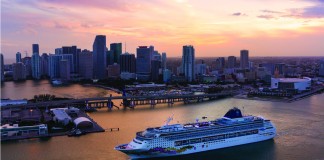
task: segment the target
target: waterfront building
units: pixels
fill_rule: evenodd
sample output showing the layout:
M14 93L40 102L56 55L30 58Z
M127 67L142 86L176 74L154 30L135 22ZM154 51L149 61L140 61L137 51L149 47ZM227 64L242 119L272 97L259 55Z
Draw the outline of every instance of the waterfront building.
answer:
M39 54L39 45L37 44L32 44L32 54L36 53Z
M60 73L60 77L62 81L69 81L71 77L70 72L71 72L70 67L69 61L66 59L61 59L59 63Z
M5 81L4 80L4 58L2 52L0 55L0 61L1 65L0 63L1 71L1 82Z
M80 75L81 76L85 79L92 79L93 75L93 53L88 50L84 50L80 53L79 58L79 71L78 71Z
M21 54L22 53L18 52L16 54L16 63L21 62L22 62Z
M26 76L28 77L32 76L32 61L31 57L24 57L22 60L22 61L24 64L26 68Z
M311 89L311 78L305 77L301 78L271 78L271 88L276 89L282 90L285 91L295 91L299 92L309 90Z
M116 79L120 77L120 65L116 63L112 64L114 65L108 65L107 69L108 77L109 78L111 78Z
M227 67L230 68L235 68L236 66L236 57L234 56L229 56L228 58Z
M50 54L49 55L49 75L51 79L58 78L60 77L59 63L61 59L61 55L55 54L56 55Z
M136 71L136 61L135 56L134 54L130 54L126 52L125 54L120 55L120 71L123 72L135 73Z
M249 51L247 50L241 50L240 53L240 68L244 69L248 69L249 67Z
M163 80L165 83L170 82L171 78L171 71L167 69L164 69L163 72Z
M94 77L92 78L97 79L104 79L107 77L106 70L107 63L106 59L106 53L107 49L106 44L106 36L104 35L97 35L93 44L93 59Z
M120 77L121 79L125 80L129 80L134 79L132 80L136 79L136 74L135 73L125 72L121 72Z
M39 53L35 52L34 52L32 56L31 63L32 61L32 77L35 79L40 79L41 75L40 66L40 58ZM34 51L34 47L33 45L33 49Z
M13 80L16 81L21 80L25 80L26 78L26 70L25 65L21 62L17 62L19 63L14 63L13 66Z
M161 66L163 70L166 69L167 56L165 52L162 52L162 59Z
M64 59L65 60L67 60L69 65L69 69L73 67L73 55L71 54L66 54L56 55L50 54L49 57L49 75L51 79L58 78L60 78L60 61ZM70 72L72 71L70 70L69 70Z
M122 43L111 43L110 46L110 51L112 51L113 64L114 63L120 64L120 56L122 53Z
M185 77L188 82L191 82L195 80L195 51L193 46L191 45L186 45L188 46L183 46L182 63L182 69Z
M161 61L156 60L152 60L151 63L151 80L154 81L158 81L159 79L159 70L161 66Z
M319 70L319 76L324 76L324 60L322 60L320 61Z
M150 80L151 68L151 60L152 50L152 46L150 46L150 48L146 46L138 46L136 54L137 54L136 61L136 71L137 77L139 80L146 81Z
M49 64L48 59L48 55L45 53L43 53L41 57L40 63L41 71L41 76L48 76L48 68Z
M78 70L79 66L79 55L81 51L81 50L76 47L78 46L63 46L62 49L62 54L72 54L73 56L73 62L71 70L71 72L76 73L74 72L78 72L79 68Z

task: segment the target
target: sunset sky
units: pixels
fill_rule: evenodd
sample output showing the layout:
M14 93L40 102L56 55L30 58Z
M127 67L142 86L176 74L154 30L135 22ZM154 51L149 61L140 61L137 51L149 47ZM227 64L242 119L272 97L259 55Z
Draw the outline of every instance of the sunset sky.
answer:
M14 58L17 51L22 53L26 51L31 55L32 43L39 43L41 53L54 53L54 49L63 46L76 45L80 48L91 50L95 35L100 34L106 35L108 47L110 43L118 42L127 43L127 51L134 54L138 45L154 45L159 52L166 52L169 57L181 56L183 45L194 45L197 57L212 57L233 55L238 56L241 49L249 49L251 56L324 56L324 0L204 0L84 0L1 0L1 51L6 58Z

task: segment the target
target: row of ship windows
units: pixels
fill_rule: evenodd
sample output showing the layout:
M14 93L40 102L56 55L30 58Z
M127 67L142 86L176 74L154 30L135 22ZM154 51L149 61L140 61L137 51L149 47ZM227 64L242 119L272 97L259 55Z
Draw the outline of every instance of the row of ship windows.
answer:
M200 132L196 132L188 134L184 134L178 135L167 137L168 139L172 140L184 138L189 137L191 137L205 135L218 133L225 132L229 132L238 130L238 128L232 128L228 129L216 130L204 131ZM248 126L247 126L239 128L239 129L243 130L245 129L249 129L258 127L262 127L258 125L250 125Z
M230 138L238 137L243 136L254 134L257 134L258 132L258 130L252 130L248 131L245 131L233 133L224 134L220 135L205 137L201 138L197 138L186 140L179 141L175 141L175 146L179 146L184 145L193 144L202 142L206 142L210 141L223 139Z

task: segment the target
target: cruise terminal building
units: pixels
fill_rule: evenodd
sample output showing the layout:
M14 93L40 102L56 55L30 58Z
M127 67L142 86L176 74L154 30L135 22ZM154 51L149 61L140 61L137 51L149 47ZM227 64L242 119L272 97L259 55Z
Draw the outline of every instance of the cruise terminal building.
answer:
M273 89L286 90L284 91L294 90L300 92L308 90L312 89L311 88L311 78L305 77L301 78L271 78L271 88Z

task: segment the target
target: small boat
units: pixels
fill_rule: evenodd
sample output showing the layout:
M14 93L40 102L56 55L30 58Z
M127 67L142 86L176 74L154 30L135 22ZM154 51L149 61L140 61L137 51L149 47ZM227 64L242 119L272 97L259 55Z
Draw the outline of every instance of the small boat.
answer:
M62 85L63 83L63 82L59 80L53 79L52 82L53 85Z

